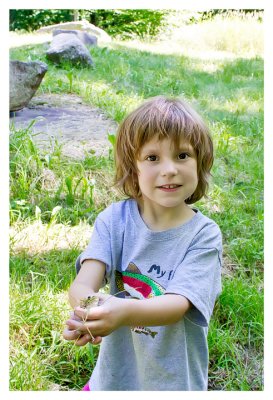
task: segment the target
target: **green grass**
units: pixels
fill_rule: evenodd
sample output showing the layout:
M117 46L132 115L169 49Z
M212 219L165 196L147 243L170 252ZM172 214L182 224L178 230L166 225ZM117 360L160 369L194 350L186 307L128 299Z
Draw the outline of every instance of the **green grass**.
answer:
M11 59L37 59L48 62L48 69L38 93L74 93L82 96L85 102L100 107L117 122L145 98L159 94L182 96L194 105L208 122L215 144L215 159L212 183L208 199L198 202L197 207L219 224L223 234L224 246L223 291L216 305L209 332L210 363L209 374L209 390L263 390L263 65L261 35L261 24L251 19L242 21L231 19L222 24L217 19L192 26L183 25L184 42L178 38L179 29L173 32L174 42L116 42L90 50L96 67L90 69L74 69L69 73L69 66L57 67L45 60L45 44L32 44L11 49ZM79 390L90 376L98 348L91 354L88 347L79 348L63 340L61 334L68 313L67 290L74 277L74 263L77 256L86 245L90 234L90 228L99 212L120 196L111 187L113 172L113 157L111 151L108 157L96 157L90 153L83 161L74 161L62 156L61 145L55 142L51 153L39 150L32 140L32 128L16 131L13 127L10 142L10 217L11 224L10 305L10 327L11 347L10 390ZM199 43L193 35L197 31L201 34ZM50 171L50 183L45 179Z
M74 161L61 156L61 146L56 143L51 154L39 151L31 136L31 128L16 130L13 126L11 130L12 134L10 140L10 157L11 221L23 220L32 216L38 217L36 212L40 213L41 220L48 223L52 222L52 217L56 220L56 215L52 215L53 211L58 213L58 220L75 224L79 222L82 217L92 223L98 213L109 204L109 197L115 199L114 193L111 189L113 172L113 157L111 152L109 158L101 157L95 157L90 153L83 162Z
M65 293L68 285L73 277L72 270L68 265L72 265L76 255L76 251L70 251L52 251L45 255L36 255L31 257L26 254L21 254L12 258L10 267L11 277L11 285L10 290L12 294L10 305L11 310L10 323L12 330L12 336L10 353L11 357L10 380L11 390L25 391L30 390L53 390L54 386L61 390L79 390L86 382L86 378L90 372L90 367L95 361L86 348L79 348L62 339L63 322L68 318L69 310ZM95 356L98 349L94 347Z

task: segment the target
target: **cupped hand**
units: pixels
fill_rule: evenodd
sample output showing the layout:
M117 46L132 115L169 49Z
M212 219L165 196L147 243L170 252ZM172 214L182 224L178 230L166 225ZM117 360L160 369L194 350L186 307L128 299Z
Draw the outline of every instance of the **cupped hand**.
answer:
M75 345L79 346L83 346L90 342L94 345L97 345L101 343L102 339L103 338L99 336L95 337L94 336L92 332L93 339L91 336L86 330L82 321L73 311L70 315L70 319L66 322L67 328L64 329L63 334L64 339L68 340L69 341L75 341Z
M99 306L88 309L84 309L80 307L76 307L74 311L75 315L80 319L77 320L73 319L66 322L70 329L78 330L79 328L85 335L90 331L94 337L103 337L108 335L115 330L126 323L126 315L127 309L126 305L127 301L116 297L99 293L95 293L100 299ZM83 324L80 326L81 322Z

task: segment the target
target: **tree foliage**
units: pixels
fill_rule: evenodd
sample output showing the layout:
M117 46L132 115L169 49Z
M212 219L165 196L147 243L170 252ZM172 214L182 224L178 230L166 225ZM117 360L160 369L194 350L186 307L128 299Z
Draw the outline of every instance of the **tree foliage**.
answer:
M169 12L166 10L131 9L119 10L104 9L100 10L88 10L78 10L79 19L85 19L89 22L103 29L112 36L121 35L125 37L134 34L138 36L143 37L148 34L152 36L156 35L164 22L164 15ZM21 30L32 31L38 29L43 26L64 22L72 21L74 18L74 10L56 10L52 9L44 10L21 9L19 10L10 10L10 30Z
M124 37L134 34L140 37L147 35L155 36L157 34L164 23L164 16L169 12L166 10L159 10L137 9L131 9L127 10L86 10L89 14L89 21L95 25L105 29L111 36L121 35Z
M40 28L43 26L55 24L62 22L67 22L73 20L73 10L58 9L39 9L35 10L31 9L11 9L10 12L10 31L21 30L32 31Z
M71 9L16 9L10 10L10 31L19 30L34 31L43 26L72 21L76 18L80 20L85 19L89 22L103 29L113 37L118 35L125 39L133 36L137 36L143 38L148 35L153 37L157 35L164 26L168 24L167 19L168 15L174 12L184 12L188 15L184 21L188 24L197 23L213 18L219 14L226 16L234 14L243 16L250 13L254 15L257 13L260 15L262 10L254 9L241 9L237 10L229 9L209 9L205 11L195 12L177 11L169 9L161 10L139 9L77 9L79 10Z

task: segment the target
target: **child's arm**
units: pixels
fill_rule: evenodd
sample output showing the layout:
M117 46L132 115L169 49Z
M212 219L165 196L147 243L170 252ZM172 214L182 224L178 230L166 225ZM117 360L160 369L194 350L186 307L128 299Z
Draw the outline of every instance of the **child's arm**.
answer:
M69 300L73 309L80 304L80 300L89 296L98 291L102 285L105 273L105 264L97 260L85 260L83 263L79 272L69 289Z
M144 300L128 299L122 299L114 297L110 298L106 295L97 294L105 302L101 306L93 308L87 314L82 308L76 308L75 313L81 318L85 320L87 315L87 320L82 330L87 332L89 330L96 336L106 336L121 326L156 326L172 324L179 321L190 308L190 303L185 297L174 294L168 294ZM74 320L66 321L71 330L80 328L80 323Z
M175 294L165 294L167 295L157 296L153 298L139 301L134 299L128 301L128 303L125 308L125 325L136 326L140 325L145 326L157 326L166 325L178 322L190 308L190 302L183 296Z

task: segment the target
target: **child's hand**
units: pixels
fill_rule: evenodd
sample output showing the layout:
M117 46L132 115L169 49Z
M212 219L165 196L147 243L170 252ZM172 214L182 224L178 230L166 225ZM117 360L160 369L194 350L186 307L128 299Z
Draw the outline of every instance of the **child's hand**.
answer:
M70 315L70 320L67 321L67 327L63 332L63 338L69 341L75 340L75 345L79 346L83 346L90 342L95 345L100 344L102 340L102 338L98 336L93 339L95 340L92 340L92 338L88 332L83 332L82 327L83 329L83 323L81 319L73 312Z
M108 295L104 295L100 293L95 293L100 299L100 305L87 310L80 307L76 307L74 311L75 315L80 318L81 322L75 320L69 320L66 322L69 327L73 329L79 329L85 334L91 332L94 337L101 337L106 336L124 324L126 317L126 300L118 298Z

